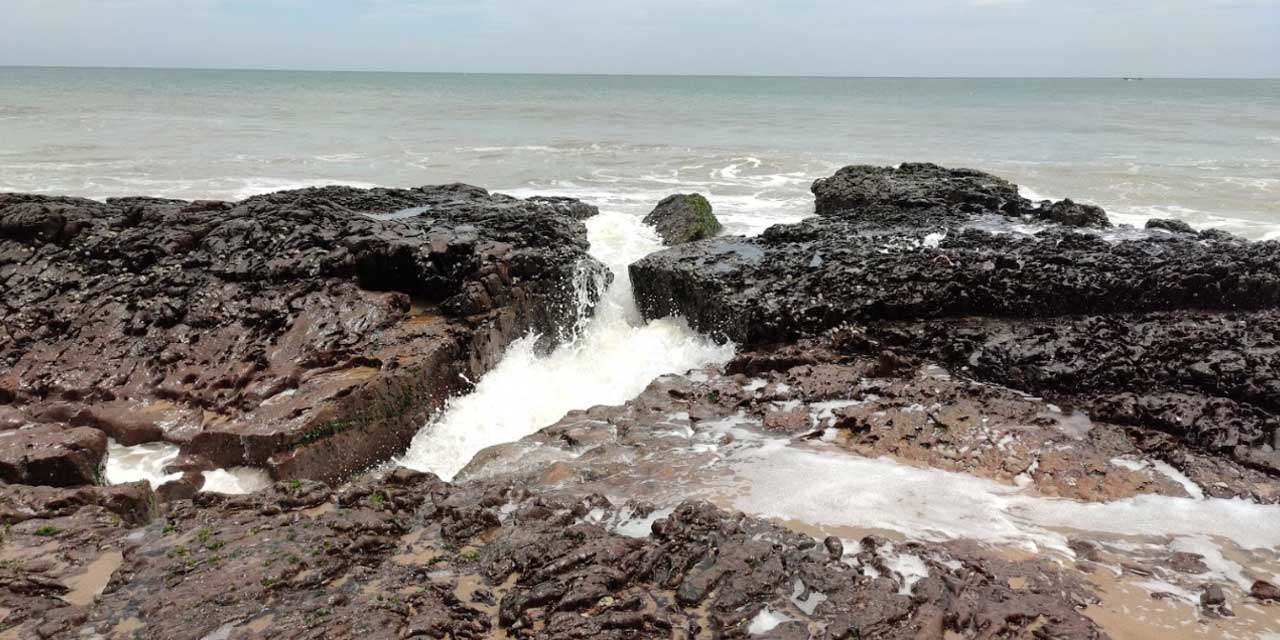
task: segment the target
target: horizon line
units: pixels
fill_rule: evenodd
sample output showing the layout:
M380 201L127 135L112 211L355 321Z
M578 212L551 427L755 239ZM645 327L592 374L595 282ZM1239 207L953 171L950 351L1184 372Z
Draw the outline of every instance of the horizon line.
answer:
M351 69L305 69L262 67L206 67L160 66L0 64L0 69L55 69L157 71L223 71L277 73L333 73L478 76L542 76L644 78L747 78L770 79L845 79L944 80L1172 80L1280 80L1280 77L1264 76L1180 76L1150 75L1106 76L1102 75L990 76L935 75L885 75L751 74L692 73L688 74L658 73L497 71L442 71Z

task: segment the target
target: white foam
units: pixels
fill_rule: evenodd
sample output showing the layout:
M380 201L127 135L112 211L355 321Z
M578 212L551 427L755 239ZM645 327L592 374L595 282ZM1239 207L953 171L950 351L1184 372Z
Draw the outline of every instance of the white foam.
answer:
M1110 460L1109 462L1113 465L1134 472L1139 472L1147 468L1148 464L1144 461L1131 459L1132 458L1118 457Z
M171 443L155 442L126 447L113 440L109 440L106 468L106 481L110 484L120 484L146 480L154 489L170 481L182 478L182 472L165 474L163 468L179 457L179 447ZM217 469L204 472L204 485L200 491L229 494L245 494L255 492L265 488L271 484L271 478L265 470L251 467L235 467L228 469Z
M1227 539L1244 548L1259 549L1280 545L1280 528L1262 525L1280 521L1280 506L1255 504L1241 500L1206 499L1200 500L1147 495L1100 504L1033 496L1014 487L967 475L904 465L887 459L867 459L827 447L821 452L793 447L763 447L738 461L734 468L744 484L742 492L733 498L733 507L754 514L810 523L818 526L876 528L899 532L911 539L939 541L961 537L1034 549L1045 547L1067 553L1066 532L1072 529L1126 536L1194 536Z
M107 484L120 484L145 480L154 488L172 480L181 479L182 473L164 473L163 468L179 456L179 448L174 444L163 442L148 443L125 447L111 438L108 442L108 449L105 473Z
M762 635L771 631L780 625L791 620L791 619L766 607L755 616L749 624L747 630L748 634L753 635Z
M1158 472L1164 475L1183 486L1189 495L1196 499L1204 499L1206 496L1201 487L1180 471L1163 461L1156 460L1152 464L1153 468Z
M1117 225L1128 225L1142 230L1150 219L1172 219L1185 222L1196 230L1219 229L1247 238L1262 240L1280 239L1280 223L1275 222L1221 215L1171 203L1164 204L1100 203L1110 220ZM1240 189L1250 189L1268 194L1276 190L1280 180L1275 178L1227 177L1218 178ZM1019 186L1020 195L1035 202L1043 200L1055 200L1024 186ZM1109 232L1103 236L1126 239L1123 227ZM1038 225L1031 225L1020 230L1026 233L1034 233L1042 228Z
M201 490L203 492L238 495L251 493L262 490L271 485L271 479L265 470L251 467L233 467L226 469L216 469L204 472L204 484Z
M819 605L828 599L827 595L812 589L808 595L804 598L805 586L804 581L798 578L794 581L793 592L790 598L793 604L799 609L807 615L812 616Z
M733 345L719 345L691 331L684 321L670 318L644 323L633 302L626 265L661 247L655 233L633 216L609 211L587 221L592 254L612 269L615 279L577 339L546 354L537 353L533 336L518 340L509 347L501 362L481 380L472 393L453 400L442 414L420 431L399 464L451 479L481 448L516 440L557 421L570 410L605 404L620 404L639 394L656 377L725 362L733 355Z
M922 240L920 245L924 248L938 248L943 240L949 235L945 232L934 232L927 234Z
M628 512L619 524L613 528L614 532L627 537L638 538L648 537L651 533L653 524L658 520L669 517L674 512L673 508L653 510L647 517L632 517Z
M884 554L886 567L896 574L899 585L899 594L904 595L910 595L916 583L929 576L929 570L923 559L914 554L897 551L890 545Z

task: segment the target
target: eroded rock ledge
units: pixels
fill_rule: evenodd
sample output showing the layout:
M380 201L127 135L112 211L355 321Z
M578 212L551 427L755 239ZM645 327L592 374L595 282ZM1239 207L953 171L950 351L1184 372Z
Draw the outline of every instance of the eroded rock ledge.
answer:
M697 328L750 347L784 343L848 328L847 348L874 355L883 352L941 363L957 373L1038 394L1105 419L1170 436L1184 445L1275 476L1280 475L1280 334L1280 242L1248 242L1214 231L1111 229L1102 210L1069 202L1033 204L1020 197L1014 184L980 172L909 163L897 168L850 167L814 184L819 216L797 224L773 226L758 238L724 237L687 244L650 255L630 267L638 304L648 318L679 314Z
M385 459L404 447L430 412L493 366L509 342L532 329L555 341L571 328L609 272L586 254L585 228L579 220L595 213L595 207L563 198L516 199L462 184L403 190L332 187L275 193L235 203L131 198L103 201L0 193L0 315L0 430L40 424L45 432L63 430L80 459L96 452L77 445L77 428L96 428L124 445L163 440L180 444L190 466L265 465L276 478L337 479ZM11 464L6 480L40 479L41 485L93 482L101 450L50 481L35 463ZM5 460L24 456L7 437L0 444Z

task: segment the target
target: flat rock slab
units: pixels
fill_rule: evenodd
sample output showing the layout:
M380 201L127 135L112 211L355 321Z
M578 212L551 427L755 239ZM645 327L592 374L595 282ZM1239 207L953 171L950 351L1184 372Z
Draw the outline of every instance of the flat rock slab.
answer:
M607 270L588 256L583 218L595 208L567 199L519 200L462 184L414 189L357 189L337 187L280 192L235 203L131 198L99 201L0 193L0 314L5 319L0 334L0 424L62 423L99 429L126 445L165 439L217 466L263 465L279 477L337 478L380 461L401 450L431 412L494 364L509 342L531 330L546 336L547 345L564 336L594 297L580 301L576 284L608 282Z
M0 480L10 483L58 487L97 484L101 478L107 447L107 437L100 430L84 427L73 428L55 424L45 424L0 432Z

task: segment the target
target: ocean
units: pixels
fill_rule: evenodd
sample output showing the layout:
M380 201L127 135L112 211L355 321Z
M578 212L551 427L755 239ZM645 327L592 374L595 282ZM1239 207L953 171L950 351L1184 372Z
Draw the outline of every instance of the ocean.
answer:
M775 222L795 220L813 212L809 184L846 164L921 161L986 170L1017 182L1030 197L1069 197L1103 206L1117 222L1140 224L1149 217L1172 217L1258 239L1280 237L1280 80L965 79L577 76L46 68L0 68L0 190L101 197L130 195L230 199L299 186L326 184L405 186L462 181L517 195L539 193L578 196L611 211L641 215L667 193L697 191L706 194L731 232L755 233Z

